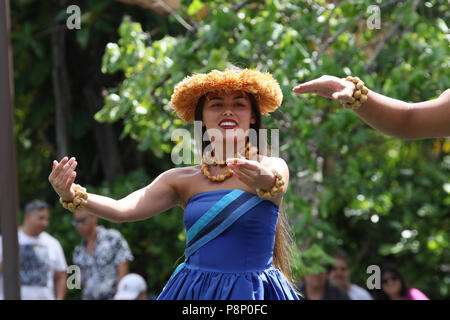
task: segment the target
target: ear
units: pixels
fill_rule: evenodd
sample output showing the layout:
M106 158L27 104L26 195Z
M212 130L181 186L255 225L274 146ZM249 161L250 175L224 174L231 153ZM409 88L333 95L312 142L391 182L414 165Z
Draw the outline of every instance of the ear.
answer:
M252 111L252 115L250 120L250 124L255 124L256 123L256 119L254 118L256 118L254 113Z

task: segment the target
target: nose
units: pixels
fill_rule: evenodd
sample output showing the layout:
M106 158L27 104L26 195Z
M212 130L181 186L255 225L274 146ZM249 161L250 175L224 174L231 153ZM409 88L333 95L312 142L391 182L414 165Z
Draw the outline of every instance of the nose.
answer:
M230 107L227 103L227 105L225 105L223 113L223 115L233 115L233 113L231 109L231 105Z

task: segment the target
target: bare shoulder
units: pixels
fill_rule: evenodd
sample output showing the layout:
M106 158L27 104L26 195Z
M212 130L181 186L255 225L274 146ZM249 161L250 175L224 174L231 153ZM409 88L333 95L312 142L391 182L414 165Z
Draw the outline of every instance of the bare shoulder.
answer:
M195 177L201 172L199 166L197 165L198 166L179 167L170 169L161 174L160 177L166 180L166 182L170 183L171 185L176 186L180 184L181 183L182 184L186 181Z
M174 187L175 187L179 194L183 194L187 186L192 184L203 177L199 165L194 165L196 166L179 167L168 170L164 173L168 182Z

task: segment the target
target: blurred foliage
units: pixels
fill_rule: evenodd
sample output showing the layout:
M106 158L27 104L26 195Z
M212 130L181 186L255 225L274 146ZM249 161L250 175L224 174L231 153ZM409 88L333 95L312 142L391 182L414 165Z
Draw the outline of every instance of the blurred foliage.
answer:
M319 272L329 260L329 254L339 247L347 249L353 261L353 281L365 285L367 266L390 260L397 263L409 282L432 298L450 298L449 248L450 214L450 145L448 140L400 141L380 134L363 123L352 111L344 110L335 102L315 96L296 96L290 92L296 84L327 74L338 76L357 75L373 90L397 99L416 102L434 98L450 86L450 58L447 22L450 17L447 1L378 1L381 11L381 29L370 29L366 23L371 15L367 10L373 0L319 1L244 1L242 7L238 1L195 1L184 1L178 14L193 27L193 31L185 31L174 16L169 16L156 37L146 23L122 13L120 26L103 32L118 32L118 38L106 44L101 70L107 76L120 75L122 80L105 89L105 106L94 116L99 122L121 123L121 139L129 137L139 142L139 149L154 158L152 172L130 167L125 176L111 184L99 181L88 190L118 198L145 185L159 172L170 167L171 133L175 128L185 127L170 108L169 101L174 85L188 75L231 66L248 67L271 72L281 85L284 95L283 107L264 119L265 128L280 128L280 155L289 164L291 181L284 203L297 244L293 260L294 273L299 280L306 273ZM51 163L49 149L32 136L36 127L51 126L53 100L39 90L32 90L49 72L49 59L39 59L41 71L26 71L34 56L45 55L40 40L31 46L25 24L13 38L15 49L29 59L17 64L16 72L21 81L15 88L27 87L28 91L17 100L16 127L19 149L18 163L21 189L34 171L44 178L35 182L33 193L47 197L51 195L42 173L48 171L34 169ZM159 293L183 250L184 238L181 209L174 209L149 220L123 225L103 224L120 229L130 244L136 259L131 268L147 277L150 291ZM69 258L79 239L70 224L71 217L57 207L49 231L58 235ZM114 15L102 8L100 21L110 21ZM37 100L43 108L38 112L29 109ZM398 28L391 38L387 36L398 20ZM380 51L374 50L381 41L386 42ZM78 46L83 46L82 35L77 35ZM50 18L43 13L38 16L44 21ZM21 197L32 194L21 190ZM96 28L94 24L88 28L91 33Z

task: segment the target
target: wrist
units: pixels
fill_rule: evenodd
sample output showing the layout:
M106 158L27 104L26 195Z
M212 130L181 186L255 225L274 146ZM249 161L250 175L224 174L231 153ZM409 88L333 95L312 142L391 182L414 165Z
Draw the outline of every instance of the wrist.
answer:
M279 192L280 194L283 189L284 183L283 176L274 169L272 169L272 182L270 187L266 189L256 189L257 195L262 198L265 199L275 198Z
M60 196L60 199L66 202L72 202L75 197L75 194L74 194L70 196Z
M276 182L276 173L275 173L271 171L269 173L261 175L264 177L264 181L263 182L258 188L258 189L269 190L273 187Z
M88 196L86 188L84 188L81 186L76 184L72 184L71 188L73 196L74 197L70 200L65 200L62 198L59 199L59 201L63 207L73 212L78 209L82 209L87 203Z
M345 80L352 83L353 85L353 93L350 101L346 103L342 103L345 109L359 109L367 100L368 88L364 85L366 84L357 77L353 77L349 76L343 79L344 80Z

